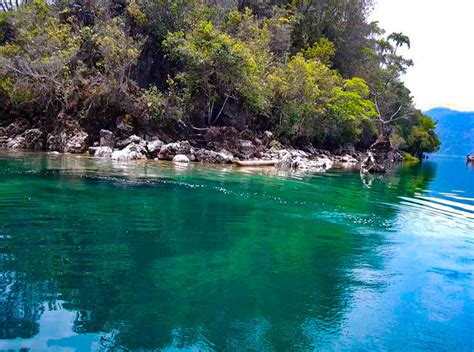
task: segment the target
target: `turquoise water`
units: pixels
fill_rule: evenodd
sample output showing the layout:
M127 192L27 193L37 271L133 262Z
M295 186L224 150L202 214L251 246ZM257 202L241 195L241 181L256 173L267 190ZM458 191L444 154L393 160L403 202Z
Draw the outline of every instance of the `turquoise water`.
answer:
M221 351L354 350L406 350L474 351L474 170L461 159L434 159L417 168L402 168L392 175L361 178L359 174L336 172L312 176L279 174L269 170L243 170L151 163L121 164L75 156L0 153L0 350L17 349L72 351L107 350Z

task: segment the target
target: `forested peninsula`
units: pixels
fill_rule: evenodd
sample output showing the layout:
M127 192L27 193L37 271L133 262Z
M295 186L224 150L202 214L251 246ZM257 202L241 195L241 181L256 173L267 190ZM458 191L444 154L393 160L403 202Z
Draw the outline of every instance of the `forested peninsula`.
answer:
M400 78L414 62L400 55L401 48L410 46L410 39L402 33L387 33L368 17L373 5L371 0L316 0L312 1L244 0L205 0L199 1L159 0L60 0L51 2L42 0L16 2L0 0L0 148L44 150L55 152L84 153L117 160L150 159L220 163L263 161L288 168L328 168L333 162L360 163L365 171L384 171L388 162L421 156L439 149L440 142L434 131L436 123L414 107L412 96Z

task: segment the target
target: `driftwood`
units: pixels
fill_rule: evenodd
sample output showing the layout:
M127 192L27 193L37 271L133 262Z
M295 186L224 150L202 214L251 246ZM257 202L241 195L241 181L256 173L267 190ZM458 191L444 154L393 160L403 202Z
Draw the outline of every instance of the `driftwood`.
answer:
M275 166L275 165L277 162L277 160L253 160L245 161L235 160L234 162L237 166L250 167L256 167L271 166Z

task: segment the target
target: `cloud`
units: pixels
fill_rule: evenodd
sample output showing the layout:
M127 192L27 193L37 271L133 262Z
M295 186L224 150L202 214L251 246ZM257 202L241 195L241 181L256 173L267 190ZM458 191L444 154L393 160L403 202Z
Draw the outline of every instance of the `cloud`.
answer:
M417 107L424 110L438 106L451 106L459 110L474 111L474 22L473 18L474 10L474 0L453 0L449 2L442 0L377 0L371 20L378 21L381 27L389 32L403 32L410 37L412 46L406 55L414 60L415 66L410 69L404 80L414 96Z

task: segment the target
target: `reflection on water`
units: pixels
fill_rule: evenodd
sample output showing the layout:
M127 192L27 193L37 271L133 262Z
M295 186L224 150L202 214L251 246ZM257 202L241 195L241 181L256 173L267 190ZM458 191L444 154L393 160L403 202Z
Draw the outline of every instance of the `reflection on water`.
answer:
M106 349L219 350L397 349L474 350L474 171L460 159L433 160L416 168L402 168L392 175L362 178L356 173L330 173L312 176L279 174L269 170L236 170L231 167L204 168L194 165L178 167L161 163L117 163L75 156L12 154L0 154L0 349L15 349L84 351Z

